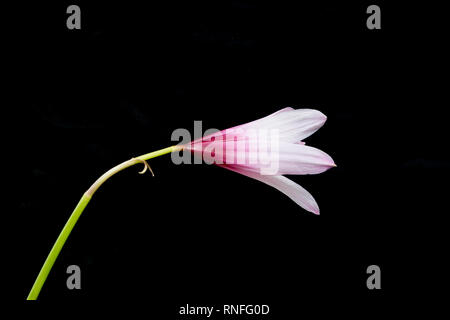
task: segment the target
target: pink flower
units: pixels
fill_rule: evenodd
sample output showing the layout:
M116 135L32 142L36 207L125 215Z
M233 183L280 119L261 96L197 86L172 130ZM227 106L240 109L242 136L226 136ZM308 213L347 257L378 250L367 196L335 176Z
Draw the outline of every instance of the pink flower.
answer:
M320 128L326 122L326 116L317 110L285 108L268 116L258 120L208 135L183 146L183 149L191 151L194 155L202 157L206 163L212 163L263 182L281 191L306 210L319 215L319 207L311 194L299 185L282 175L287 174L298 175L322 173L335 165L333 159L321 150L308 146L302 141Z

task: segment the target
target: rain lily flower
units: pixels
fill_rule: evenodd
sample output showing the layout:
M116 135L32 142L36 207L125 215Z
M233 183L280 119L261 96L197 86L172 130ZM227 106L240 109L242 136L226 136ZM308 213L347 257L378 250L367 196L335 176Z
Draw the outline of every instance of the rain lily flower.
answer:
M315 200L309 192L283 175L294 175L317 174L336 166L332 158L324 152L316 148L308 146L302 141L320 128L326 121L326 116L317 110L284 108L264 118L203 137L183 146L183 149L190 151L195 155L203 158L206 163L212 163L268 184L282 192L307 211L319 214L319 208Z
M281 191L306 210L319 215L319 208L311 194L297 184L282 175L289 174L298 175L322 173L335 165L331 157L318 149L306 145L302 140L311 135L325 123L326 117L319 111L308 109L298 109L286 108L264 118L229 129L211 134L187 144L169 147L133 158L118 165L109 170L97 179L83 195L60 234L45 261L27 298L29 300L36 300L50 271L60 252L77 221L95 193L102 184L117 173L129 167L142 163L145 167L141 174L148 169L152 172L147 160L167 154L185 150L202 157L205 162L217 165L263 182Z

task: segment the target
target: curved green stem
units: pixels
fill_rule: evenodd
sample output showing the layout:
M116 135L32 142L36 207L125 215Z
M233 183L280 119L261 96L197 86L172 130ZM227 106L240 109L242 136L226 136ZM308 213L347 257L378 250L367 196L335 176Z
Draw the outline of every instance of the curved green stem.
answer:
M176 151L181 150L181 147L177 146L172 146L167 148L166 148L131 159L116 166L108 171L99 178L94 183L84 194L69 218L53 246L39 273L29 294L26 300L36 300L60 252L77 221L83 211L98 188L107 180L112 176L126 168L153 158L167 154Z

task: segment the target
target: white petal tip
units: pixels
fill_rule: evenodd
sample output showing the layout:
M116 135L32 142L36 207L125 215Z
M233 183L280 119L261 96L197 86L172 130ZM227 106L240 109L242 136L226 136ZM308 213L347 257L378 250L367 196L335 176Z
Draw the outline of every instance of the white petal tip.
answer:
M304 209L308 212L309 212L315 215L320 215L320 209L317 207L307 208L309 207L301 207Z
M317 115L317 118L321 120L323 123L327 120L327 116L321 112L317 110L314 110Z
M330 163L329 166L332 167L337 167L337 165L333 162L334 163Z

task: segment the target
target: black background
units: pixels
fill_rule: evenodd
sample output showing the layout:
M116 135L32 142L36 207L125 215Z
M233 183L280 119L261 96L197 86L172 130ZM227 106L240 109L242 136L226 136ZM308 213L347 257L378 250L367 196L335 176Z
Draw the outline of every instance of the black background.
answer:
M18 256L15 260L14 298L24 299L54 241L81 195L98 176L111 167L134 156L171 145L170 136L175 128L186 128L192 132L194 120L203 120L203 127L223 129L259 118L284 107L319 109L328 116L327 124L306 141L330 154L339 166L319 175L291 177L312 193L321 208L320 217L306 212L276 190L258 182L220 168L204 165L173 165L168 155L150 161L156 177L137 175L139 168L130 168L111 179L96 194L70 236L41 293L39 300L90 300L111 299L146 302L149 316L157 313L174 320L179 306L186 304L270 304L274 320L289 314L300 315L308 306L320 314L329 308L353 309L357 305L372 311L398 304L401 297L416 307L438 286L443 286L446 230L443 221L449 210L444 205L448 189L449 160L446 151L448 97L443 95L448 87L448 56L443 8L429 4L337 1L289 4L249 1L158 3L63 1L56 4L24 4L13 10L15 20L9 24L12 55L5 62L14 68L12 113L4 124L14 127L10 138L18 155L13 162L22 168L15 172L11 199L18 222L10 239ZM71 4L81 5L82 30L67 30L65 8ZM66 289L66 268L73 263L82 269L82 289L70 291ZM378 3L382 13L382 30L366 29L366 7ZM366 267L372 264L381 266L382 290L368 291Z

